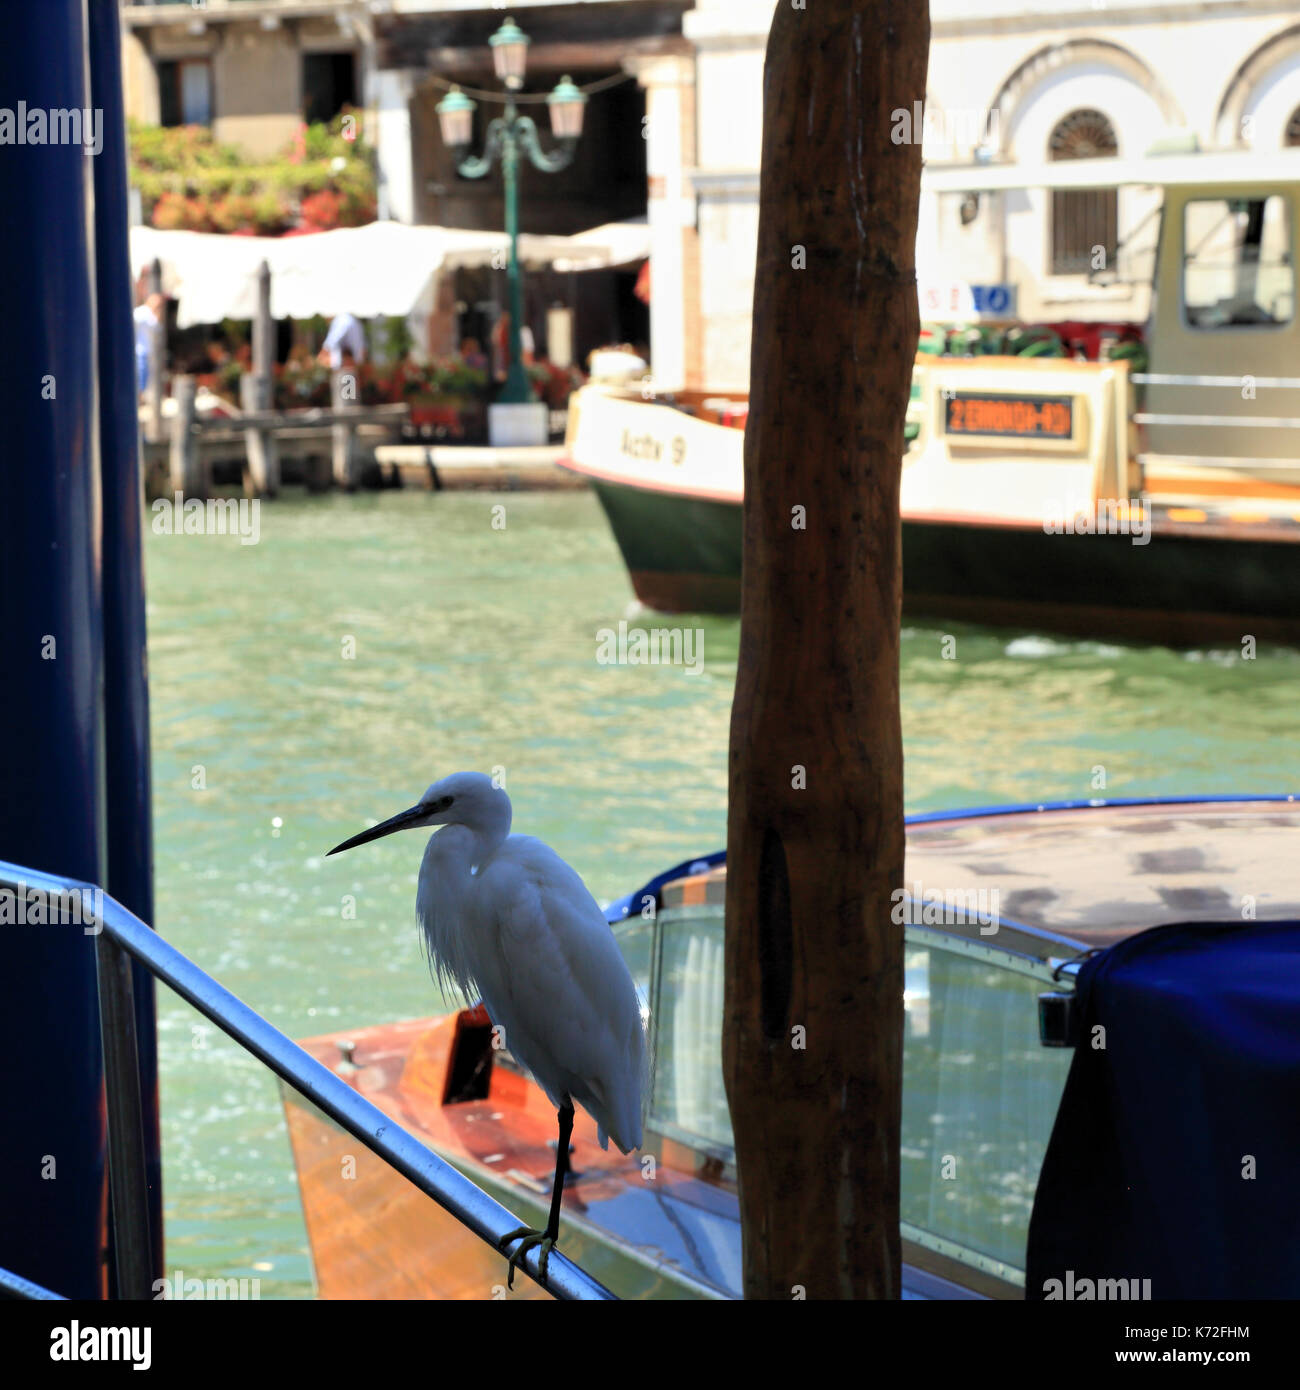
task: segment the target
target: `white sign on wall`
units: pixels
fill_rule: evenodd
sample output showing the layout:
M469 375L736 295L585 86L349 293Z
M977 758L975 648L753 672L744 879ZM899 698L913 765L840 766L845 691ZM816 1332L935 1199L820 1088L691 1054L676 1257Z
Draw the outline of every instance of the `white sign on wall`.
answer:
M963 281L923 282L918 287L920 314L923 321L961 321L1010 319L1015 317L1016 294L1014 286L1005 284L973 285Z

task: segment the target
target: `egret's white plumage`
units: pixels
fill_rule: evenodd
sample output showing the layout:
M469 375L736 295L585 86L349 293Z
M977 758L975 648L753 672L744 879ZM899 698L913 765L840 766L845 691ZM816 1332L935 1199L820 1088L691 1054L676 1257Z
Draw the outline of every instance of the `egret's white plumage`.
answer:
M610 1137L625 1154L641 1146L641 1106L645 1051L642 1010L629 972L600 908L576 872L549 847L534 837L509 834L512 812L508 795L480 773L458 773L430 786L421 801L422 807L452 800L423 823L444 825L427 842L418 880L417 915L434 970L443 986L455 986L469 1001L480 996L512 1055L530 1072L558 1109L566 1094L595 1118L602 1148Z
M647 1084L646 1045L641 1007L631 976L600 909L577 873L550 848L533 837L510 834L512 810L508 795L483 774L462 771L432 784L417 805L337 846L332 854L407 828L439 826L426 847L418 877L417 915L433 969L443 987L455 988L470 1001L480 996L512 1055L536 1080L558 1110L560 1135L550 1217L545 1232L522 1228L501 1243L522 1242L510 1260L510 1273L527 1248L541 1244L541 1277L556 1237L575 1101L595 1119L602 1148L612 1139L624 1154L642 1145L642 1096Z

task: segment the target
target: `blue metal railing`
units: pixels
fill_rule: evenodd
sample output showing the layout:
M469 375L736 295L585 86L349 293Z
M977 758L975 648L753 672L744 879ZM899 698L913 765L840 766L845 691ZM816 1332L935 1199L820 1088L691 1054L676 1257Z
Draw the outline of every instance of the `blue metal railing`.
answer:
M254 1011L106 893L97 924L114 945L134 958L282 1079L493 1248L522 1223L494 1199ZM561 1300L610 1300L615 1295L557 1250L551 1253L545 1283L539 1277L537 1249L531 1249L518 1267ZM68 893L97 893L89 884L0 861L0 891L27 892L66 902ZM110 1132L118 1116L129 1116L133 1107L119 1105L127 1088L138 1088L138 1075L116 1065L111 1054L105 1058ZM58 1297L19 1277L0 1270L0 1291L19 1297ZM135 1232L134 1238L147 1244L147 1233ZM80 929L54 926L48 930Z
M0 1297L23 1300L46 1300L65 1301L63 1296L6 1269L0 1269Z

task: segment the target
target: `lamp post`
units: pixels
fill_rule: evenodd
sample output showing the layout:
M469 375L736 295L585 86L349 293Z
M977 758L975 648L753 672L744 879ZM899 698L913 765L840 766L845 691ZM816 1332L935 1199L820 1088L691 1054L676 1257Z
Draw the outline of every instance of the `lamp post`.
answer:
M456 86L436 107L444 142L458 157L458 170L465 178L484 178L500 160L504 182L506 231L509 238L509 259L510 365L499 403L515 405L532 403L533 394L523 362L522 345L523 295L519 258L518 175L521 154L526 154L533 166L543 173L556 173L570 165L582 130L587 97L566 75L547 98L553 133L560 145L549 155L542 148L537 127L530 117L519 114L513 95L523 87L529 38L509 16L489 41L496 74L505 86L505 113L489 123L483 155L466 154L472 135L472 117L477 104Z

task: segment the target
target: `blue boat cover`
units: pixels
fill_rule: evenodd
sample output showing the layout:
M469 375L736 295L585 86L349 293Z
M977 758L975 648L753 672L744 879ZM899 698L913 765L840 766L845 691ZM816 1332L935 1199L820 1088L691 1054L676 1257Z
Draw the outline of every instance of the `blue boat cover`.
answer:
M1041 1172L1029 1229L1026 1268L1026 1298L1300 1298L1300 921L1178 924L1150 929L1090 958L1076 982L1080 1037Z

